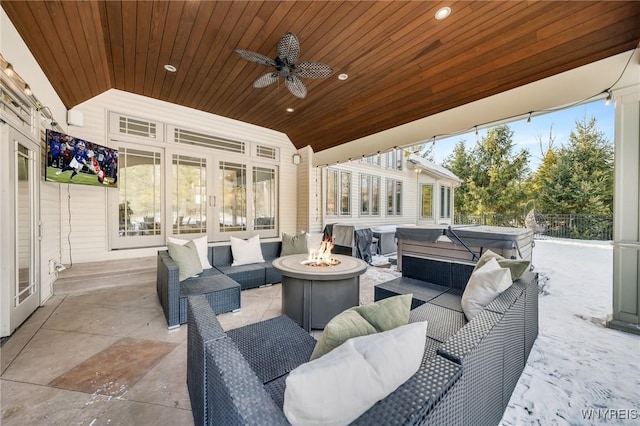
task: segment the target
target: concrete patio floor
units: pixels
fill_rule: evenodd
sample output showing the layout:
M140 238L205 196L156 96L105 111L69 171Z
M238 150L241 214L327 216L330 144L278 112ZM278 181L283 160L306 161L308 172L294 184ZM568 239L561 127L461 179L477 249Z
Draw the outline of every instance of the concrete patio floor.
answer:
M156 259L141 259L137 268L128 261L109 262L109 271L100 270L107 265L93 264L80 264L64 272L54 287L55 295L33 314L0 348L2 425L101 425L128 424L182 425L193 423L186 383L186 348L187 326L168 331L162 309L157 301L155 268L144 265L154 265ZM228 329L280 315L280 285L242 292L242 309L239 313L220 315L221 324Z
M61 273L54 287L54 295L25 322L0 348L1 373L0 404L2 425L156 425L185 425L193 423L186 383L186 351L187 325L169 331L156 294L156 257L118 261L79 264ZM218 315L225 330L281 315L281 288L280 284L269 287L242 291L241 296L241 312ZM372 287L376 279L390 279L388 270L381 270L362 291L363 303L373 301Z

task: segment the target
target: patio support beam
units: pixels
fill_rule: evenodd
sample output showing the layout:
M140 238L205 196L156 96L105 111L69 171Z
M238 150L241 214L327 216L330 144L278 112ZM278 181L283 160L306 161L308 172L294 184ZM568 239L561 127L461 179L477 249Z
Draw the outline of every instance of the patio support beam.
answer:
M613 303L613 317L608 323L609 327L640 334L640 88L636 84L632 89L616 95L615 126L614 193Z

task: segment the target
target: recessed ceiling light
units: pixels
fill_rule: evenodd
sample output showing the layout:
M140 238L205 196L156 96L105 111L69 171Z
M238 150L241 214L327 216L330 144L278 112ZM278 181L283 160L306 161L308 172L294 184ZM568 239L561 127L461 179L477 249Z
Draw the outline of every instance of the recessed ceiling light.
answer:
M338 75L338 79L343 81L347 79L348 79L348 75L344 73L342 73Z
M286 112L292 113L293 111L294 113L294 108L288 107L290 108L286 108Z
M173 72L172 73L177 71L177 68L174 66L169 64L165 64L167 65L164 65L164 69L169 72Z
M436 12L435 17L438 20L442 20L448 17L451 13L451 8L449 7L442 7Z

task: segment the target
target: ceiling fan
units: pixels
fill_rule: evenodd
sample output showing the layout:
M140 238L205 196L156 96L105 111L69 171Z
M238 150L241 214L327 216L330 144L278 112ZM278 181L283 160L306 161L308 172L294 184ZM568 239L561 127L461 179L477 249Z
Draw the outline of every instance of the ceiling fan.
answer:
M333 69L329 66L325 64L316 62L303 62L297 63L300 52L300 44L295 34L288 32L282 36L277 46L278 55L273 59L256 52L239 49L233 51L246 60L275 68L276 69L260 77L253 83L253 87L258 88L263 88L277 81L280 77L284 77L285 85L294 96L305 99L307 92L306 86L300 78L320 78L329 76L333 73Z

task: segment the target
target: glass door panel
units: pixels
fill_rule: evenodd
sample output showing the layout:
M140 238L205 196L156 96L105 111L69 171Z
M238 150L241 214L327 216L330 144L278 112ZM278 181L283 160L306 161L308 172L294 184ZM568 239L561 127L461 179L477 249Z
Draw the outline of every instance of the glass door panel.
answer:
M253 188L253 219L254 223L253 227L255 231L276 230L276 187L276 170L272 168L258 167L253 167L253 178L252 182ZM261 236L266 233L262 232Z
M172 234L198 234L207 232L207 189L206 160L202 158L191 157L179 155L173 155L172 168Z
M246 215L247 217L246 166L242 164L226 162L220 162L219 167L219 200L220 204L219 211L219 231L225 233L243 231L247 231Z
M118 222L117 235L111 239L112 247L121 248L160 245L164 244L162 204L164 187L162 177L162 152L158 150L139 149L128 146L119 146L119 157L118 190L109 192L117 192L117 199L109 199L118 206Z
M39 261L40 245L39 240L38 211L39 154L40 146L9 126L2 125L2 167L6 167L8 182L3 182L3 191L6 196L2 202L8 204L7 224L4 228L8 237L7 247L9 247L8 256L2 261L7 263L7 268L3 267L0 292L3 296L0 299L1 306L0 311L2 336L9 335L33 313L40 303L40 282Z

